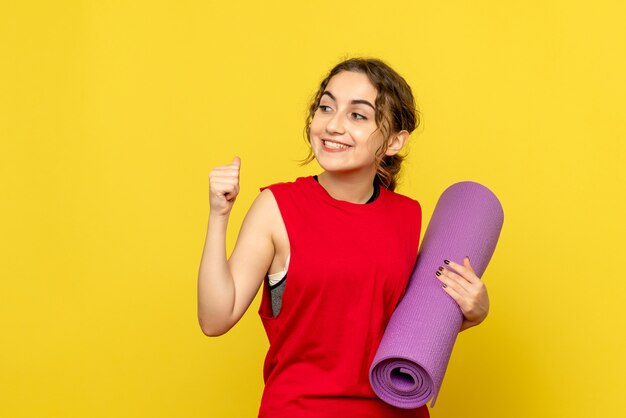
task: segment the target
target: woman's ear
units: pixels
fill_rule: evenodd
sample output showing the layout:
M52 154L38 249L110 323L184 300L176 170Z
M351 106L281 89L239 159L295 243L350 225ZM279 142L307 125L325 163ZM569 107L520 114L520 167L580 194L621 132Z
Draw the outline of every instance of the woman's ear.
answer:
M385 155L387 156L391 156L395 155L400 152L403 148L410 134L407 130L403 130L397 133L394 133L388 141L388 146Z

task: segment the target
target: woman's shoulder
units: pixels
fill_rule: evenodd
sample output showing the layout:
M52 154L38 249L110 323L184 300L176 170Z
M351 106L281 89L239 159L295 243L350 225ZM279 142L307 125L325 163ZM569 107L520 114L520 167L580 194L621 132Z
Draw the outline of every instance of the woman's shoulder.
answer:
M421 214L421 206L418 200L415 199L403 194L385 188L381 188L381 191L384 191L387 195L388 200L392 202L395 205L413 211L417 210Z
M271 190L282 189L287 189L297 187L301 187L307 185L310 181L314 181L313 176L307 176L305 177L299 177L291 181L286 181L273 183L262 187L261 186L260 191L262 192L267 189Z
M386 206L389 208L393 208L390 212L394 215L389 217L395 220L403 232L401 233L407 233L411 238L407 242L415 244L415 254L417 251L422 225L422 209L420 204L417 200L405 195L385 189L389 198L388 201L392 203Z
M292 181L289 181L274 183L260 188L261 194L272 194L274 199L280 203L287 201L297 201L308 200L310 196L310 193L314 191L315 181L312 176L307 177L299 177Z
M284 211L290 208L298 208L310 201L311 186L310 182L316 181L311 177L299 177L292 181L279 182L270 184L259 188L260 192L254 201L253 206L257 206L267 215L275 215L280 214L284 216Z

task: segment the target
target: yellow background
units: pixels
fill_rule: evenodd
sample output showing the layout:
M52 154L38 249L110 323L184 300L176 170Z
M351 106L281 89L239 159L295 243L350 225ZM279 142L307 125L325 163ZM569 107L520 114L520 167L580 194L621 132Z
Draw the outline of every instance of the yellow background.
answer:
M238 155L242 157L242 190L231 219L227 247L232 248L241 219L260 186L318 172L314 164L301 169L295 161L307 155L302 133L306 105L324 74L344 56L379 56L404 75L413 88L425 121L414 135L399 191L421 201L427 223L440 192L455 181L474 180L489 186L500 198L506 211L500 244L484 277L492 302L487 322L460 335L432 417L621 417L626 409L624 378L626 372L624 272L626 127L626 4L622 1L333 1L268 3L249 0L225 2L181 1L2 1L0 17L0 417L255 417L262 389L262 362L268 345L257 314L258 298L241 322L225 337L204 337L196 320L196 278L208 213L208 171Z

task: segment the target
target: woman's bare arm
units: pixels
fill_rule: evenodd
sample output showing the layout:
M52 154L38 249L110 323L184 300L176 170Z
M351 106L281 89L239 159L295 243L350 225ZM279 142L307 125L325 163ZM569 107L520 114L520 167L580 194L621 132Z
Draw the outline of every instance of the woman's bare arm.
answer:
M235 158L232 164L215 168L210 175L210 196L211 204L206 239L198 276L198 318L201 329L206 335L213 336L222 335L235 325L243 315L254 298L271 263L275 253L272 232L276 224L276 216L280 214L275 200L269 189L260 193L249 210L244 220L232 255L228 261L226 255L226 231L231 209L239 190L239 159Z

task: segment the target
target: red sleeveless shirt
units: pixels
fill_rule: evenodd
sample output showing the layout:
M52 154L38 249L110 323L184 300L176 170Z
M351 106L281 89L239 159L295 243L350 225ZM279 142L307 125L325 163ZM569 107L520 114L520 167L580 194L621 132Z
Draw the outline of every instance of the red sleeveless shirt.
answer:
M313 177L303 177L293 182L268 185L277 202L289 237L291 258L282 300L282 307L277 316L273 317L268 283L265 281L259 313L270 343L264 366L265 387L259 413L259 418L344 418L349 417L384 418L429 417L427 407L409 410L392 407L378 398L370 387L368 372L390 317L404 292L416 260L421 226L421 210L419 202L381 187L379 198L368 204L357 204L334 199Z

